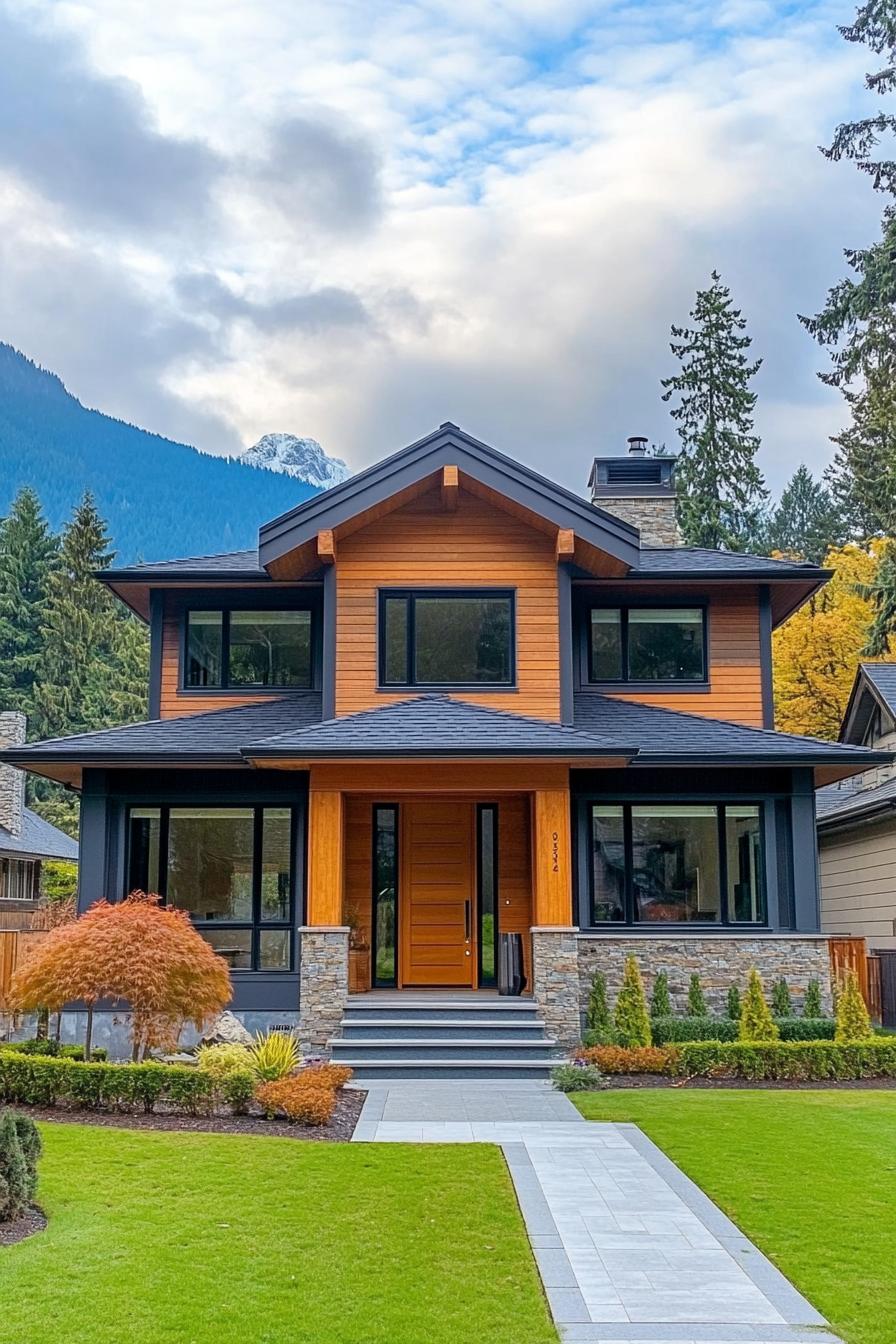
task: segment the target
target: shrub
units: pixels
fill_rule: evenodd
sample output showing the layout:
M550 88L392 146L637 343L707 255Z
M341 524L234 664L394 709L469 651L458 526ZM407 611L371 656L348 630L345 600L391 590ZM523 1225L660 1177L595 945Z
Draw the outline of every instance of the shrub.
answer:
M33 1201L37 1186L37 1164L42 1152L42 1142L36 1125L30 1116L17 1112L12 1112L16 1129L26 1168L27 1178L27 1197L29 1202Z
M24 1041L3 1043L1 1049L20 1052L24 1054L67 1058L84 1060L84 1046L74 1044L65 1044L51 1038L33 1038ZM108 1053L105 1048L99 1047L92 1051L92 1059L105 1062Z
M625 960L623 980L616 1004L614 1021L619 1044L630 1046L649 1046L652 1040L651 1030L642 978L634 955L628 955Z
M873 1038L868 1041L841 1044L826 1041L748 1042L741 1041L730 1043L695 1042L680 1045L672 1072L690 1077L739 1078L755 1080L814 1081L896 1077L896 1038Z
M690 977L687 1001L687 1015L696 1018L707 1018L708 1010L699 974L694 972Z
M652 1020L672 1017L672 1012L668 976L665 971L660 971L657 975L655 980L651 999L650 1014Z
M220 1043L220 1044L201 1046L197 1053L197 1068L211 1077L215 1085L219 1086L231 1073L252 1070L252 1058L249 1050L246 1046L234 1043Z
M674 1071L673 1065L678 1053L676 1048L655 1046L628 1048L610 1045L584 1049L580 1057L587 1063L595 1065L602 1073L611 1075L630 1074L667 1074Z
M674 1042L701 1040L737 1040L738 1024L727 1018L704 1016L654 1018L652 1024L653 1042L658 1045Z
M869 1014L860 990L856 972L850 968L845 974L837 997L835 1041L842 1043L866 1040L873 1036Z
M306 1086L317 1085L327 1087L334 1091L341 1090L353 1075L353 1070L348 1066L329 1063L322 1063L304 1068L298 1075Z
M563 1093L598 1090L603 1083L600 1071L593 1063L577 1060L572 1062L558 1065L551 1071L551 1078L554 1088Z
M244 1113L253 1096L256 1085L256 1077L250 1068L232 1069L219 1083L218 1090L221 1097L238 1114Z
M602 972L596 971L592 977L586 1018L587 1026L591 1035L604 1039L612 1039L613 1033L613 1024L607 998L606 977Z
M728 989L726 1001L726 1016L735 1023L739 1023L741 1012L741 998L739 989L736 984L732 984Z
M256 1038L254 1044L249 1048L250 1064L257 1078L263 1081L275 1081L293 1072L299 1064L299 1054L297 1042L292 1034L270 1031L266 1035Z
M781 978L773 984L771 1000L772 1013L776 1017L788 1018L792 1016L792 1001L789 987L785 978Z
M279 1112L291 1119L310 1125L318 1126L327 1124L332 1116L336 1101L335 1089L314 1081L308 1082L300 1075L285 1076L259 1084L255 1090L255 1098L271 1119Z
M781 1041L819 1040L834 1040L836 1023L834 1019L825 1017L813 1018L791 1016L775 1018Z
M24 1213L28 1205L33 1184L13 1113L5 1109L0 1115L0 1223L15 1220Z
M183 1066L148 1063L138 1065L83 1062L60 1058L28 1056L0 1049L0 1101L51 1107L60 1104L88 1109L105 1109L138 1105L151 1112L158 1101L163 1101L178 1109L194 1112L207 1106L215 1096L211 1078L197 1069Z
M743 1041L770 1041L779 1039L779 1032L773 1021L764 996L761 976L754 966L749 973L747 990L743 1000L739 1025L739 1039Z
M803 1017L817 1019L823 1016L821 989L819 979L813 978L808 983L803 1004Z

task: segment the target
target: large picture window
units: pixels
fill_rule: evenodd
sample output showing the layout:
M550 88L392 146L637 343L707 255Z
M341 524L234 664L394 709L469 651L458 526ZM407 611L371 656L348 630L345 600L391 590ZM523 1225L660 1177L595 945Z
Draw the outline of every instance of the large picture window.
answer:
M189 610L186 614L184 662L184 684L186 689L277 689L306 688L312 686L312 614L310 610L203 610Z
M161 893L167 905L187 911L200 933L235 970L290 970L293 964L294 888L294 819L291 807L251 806L240 807L194 806L131 807L128 817L127 888Z
M380 644L379 677L381 686L511 686L514 681L514 600L512 592L488 590L457 591L453 590L430 591L384 591L380 593Z
M588 612L588 680L593 683L616 682L703 682L707 680L705 612L703 608L595 607Z
M763 876L762 811L760 804L671 803L661 801L630 804L593 804L590 811L592 863L591 868L591 925L661 923L762 924L766 917Z

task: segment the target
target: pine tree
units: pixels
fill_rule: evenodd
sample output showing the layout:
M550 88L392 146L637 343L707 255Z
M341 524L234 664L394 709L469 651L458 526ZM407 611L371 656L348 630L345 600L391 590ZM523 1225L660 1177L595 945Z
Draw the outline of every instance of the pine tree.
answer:
M867 1008L861 993L856 972L850 969L846 973L837 994L835 1040L838 1044L861 1041L872 1037L873 1033Z
M746 993L743 998L739 1027L739 1039L746 1041L773 1041L779 1039L779 1029L773 1020L764 996L762 980L758 971L754 966L749 973Z
M833 498L852 536L861 540L886 534L894 525L894 499L896 495L896 383L888 363L866 369L859 389L841 388L851 413L851 424L831 439L837 447L827 478Z
M619 1043L626 1047L649 1046L653 1041L642 977L635 957L629 954L625 960L623 979L616 1003L614 1021Z
M729 1020L736 1021L740 1021L741 1011L741 997L739 989L736 984L732 984L728 989L726 1003L726 1014Z
M690 978L687 1003L688 1016L699 1017L707 1016L708 1012L705 996L703 991L699 974L694 972Z
M678 427L680 453L677 471L679 524L686 544L735 550L754 547L762 530L762 513L768 493L755 459L760 440L753 430L753 414L757 398L748 385L760 368L761 360L749 361L750 337L745 334L746 322L716 270L712 272L710 287L697 293L689 327L672 327L671 350L682 366L679 373L662 381L664 402L676 395L679 402L670 412Z
M765 545L769 551L784 552L817 564L822 562L828 550L845 542L848 530L840 507L825 485L815 481L806 465L801 465L784 488L779 502L768 520Z
M30 488L23 488L17 495L6 518L0 521L0 706L6 709L16 709L30 715L33 705L34 683L41 669L43 643L42 628L46 612L49 580L56 559L57 543L49 529L36 494Z
M654 982L651 1000L650 1015L652 1019L672 1016L672 1008L669 990L668 974L664 971L659 971Z
M586 1019L589 1031L602 1043L608 1044L612 1042L614 1034L613 1024L607 998L606 976L597 970L592 977Z

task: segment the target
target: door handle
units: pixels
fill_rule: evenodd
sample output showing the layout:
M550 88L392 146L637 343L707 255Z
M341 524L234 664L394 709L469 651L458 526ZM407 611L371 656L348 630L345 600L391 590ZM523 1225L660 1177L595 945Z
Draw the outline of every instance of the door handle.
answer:
M465 941L469 942L471 937L471 904L469 898L464 901L464 917Z

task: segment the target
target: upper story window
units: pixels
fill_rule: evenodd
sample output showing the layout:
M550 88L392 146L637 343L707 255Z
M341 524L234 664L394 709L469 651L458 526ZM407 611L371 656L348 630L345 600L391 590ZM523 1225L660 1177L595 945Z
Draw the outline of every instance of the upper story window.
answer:
M383 590L379 596L379 682L382 687L489 687L513 686L515 677L514 595L510 590Z
M588 680L593 683L616 682L707 682L707 673L705 608L701 607L592 606L589 611L588 640Z
M186 612L184 683L185 689L268 689L309 688L312 684L312 614L310 610L269 610L201 609Z

